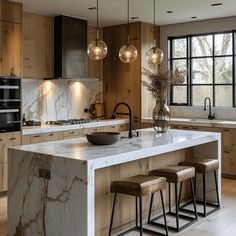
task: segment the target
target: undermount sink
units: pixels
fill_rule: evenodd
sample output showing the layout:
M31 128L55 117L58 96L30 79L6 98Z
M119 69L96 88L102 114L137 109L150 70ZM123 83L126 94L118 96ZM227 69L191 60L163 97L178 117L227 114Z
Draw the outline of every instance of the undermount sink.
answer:
M94 145L111 145L117 142L121 139L121 134L118 132L92 132L94 133L90 133L86 134L86 135L88 142L89 142Z

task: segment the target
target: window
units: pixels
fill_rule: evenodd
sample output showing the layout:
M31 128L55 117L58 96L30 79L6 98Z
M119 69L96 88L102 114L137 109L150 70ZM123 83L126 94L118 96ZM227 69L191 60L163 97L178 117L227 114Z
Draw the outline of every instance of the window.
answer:
M170 96L170 105L202 106L205 97L210 97L213 103L213 106L223 106L236 107L235 90L235 72L236 50L236 33L232 31L231 32L215 33L200 35L195 35L180 37L172 37L168 39L169 47L169 65L172 70L177 68L186 71L185 83L176 86L172 86Z

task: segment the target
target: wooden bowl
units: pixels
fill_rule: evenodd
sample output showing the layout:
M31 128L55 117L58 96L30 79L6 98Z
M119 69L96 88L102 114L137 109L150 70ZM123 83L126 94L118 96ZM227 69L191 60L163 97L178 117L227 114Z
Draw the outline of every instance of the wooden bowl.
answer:
M87 139L91 144L98 145L111 145L119 141L121 137L121 134L117 132L92 132L94 133L90 133L86 134Z

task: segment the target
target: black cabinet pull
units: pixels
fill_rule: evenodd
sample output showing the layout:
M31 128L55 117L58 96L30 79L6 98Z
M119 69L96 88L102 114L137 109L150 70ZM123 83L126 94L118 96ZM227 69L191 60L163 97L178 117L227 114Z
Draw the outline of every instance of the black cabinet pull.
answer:
M49 136L53 136L55 134L49 134Z
M33 138L37 138L41 136L39 135L35 135L37 136L33 136Z

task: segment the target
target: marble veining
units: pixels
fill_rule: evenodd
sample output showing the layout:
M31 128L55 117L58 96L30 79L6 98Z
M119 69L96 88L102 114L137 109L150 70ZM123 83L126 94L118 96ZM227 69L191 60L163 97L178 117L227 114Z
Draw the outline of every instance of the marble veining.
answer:
M84 118L88 118L88 114L84 112L84 108L89 108L91 104L96 101L103 102L102 87L102 81L84 82L78 82L62 80L49 81L35 80L23 79L22 84L22 95L23 113L25 113L27 119L29 120L33 119L42 121L43 123L48 120L58 120L67 119Z

